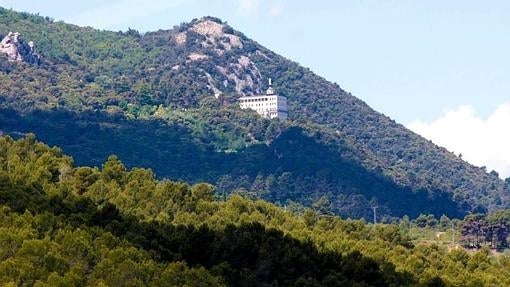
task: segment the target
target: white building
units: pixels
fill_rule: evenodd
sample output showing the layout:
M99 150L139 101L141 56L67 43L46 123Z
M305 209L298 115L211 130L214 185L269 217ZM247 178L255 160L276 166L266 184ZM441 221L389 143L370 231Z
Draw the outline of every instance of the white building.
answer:
M251 109L256 111L260 115L266 118L271 118L269 119L278 118L284 120L288 119L288 114L287 101L286 97L275 94L271 83L271 79L269 79L269 87L264 95L243 96L239 99L240 103L240 107L243 109Z

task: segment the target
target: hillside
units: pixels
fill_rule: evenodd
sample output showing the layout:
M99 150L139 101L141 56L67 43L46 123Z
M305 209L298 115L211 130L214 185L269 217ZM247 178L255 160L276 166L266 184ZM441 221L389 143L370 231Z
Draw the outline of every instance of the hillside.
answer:
M118 32L100 31L53 21L47 18L0 9L0 33L18 32L28 41L33 41L43 60L37 64L10 61L0 54L0 130L15 136L31 132L50 144L60 146L81 164L99 165L111 154L116 154L128 165L149 167L162 177L193 182L206 181L216 184L221 195L237 191L285 205L295 202L345 216L370 218L371 206L380 206L381 216L416 216L421 213L446 214L459 217L470 211L484 212L509 206L509 189L497 175L471 165L444 149L436 146L371 108L360 100L305 68L268 50L218 19L207 17L177 26L172 29L140 34L136 31ZM262 92L269 77L273 78L277 92L288 97L290 121L283 122L260 119L254 113L238 110L236 103L237 96Z
M0 139L0 282L3 286L292 286L509 286L510 260L505 256L492 257L487 249L469 253L461 249L449 251L446 246L431 244L413 244L404 221L397 225L368 225L362 221L342 220L336 217L323 217L310 210L297 214L260 200L254 201L235 195L225 200L215 198L212 186L204 183L192 185L169 181L158 181L150 170L135 168L128 170L116 157L111 157L99 168L75 167L72 158L66 156L57 148L50 148L29 136L17 141L3 135Z

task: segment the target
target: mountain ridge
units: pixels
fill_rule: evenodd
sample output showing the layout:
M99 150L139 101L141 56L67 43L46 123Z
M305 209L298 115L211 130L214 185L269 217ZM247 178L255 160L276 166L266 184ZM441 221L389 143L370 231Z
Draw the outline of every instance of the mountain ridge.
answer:
M403 187L413 194L425 192L431 200L445 197L459 205L444 209L444 213L459 214L471 211L486 211L508 206L509 190L501 179L467 163L448 151L433 144L380 113L334 84L260 45L215 17L206 17L182 24L172 29L140 34L132 30L118 33L79 27L49 20L44 18L0 9L0 31L9 30L19 31L36 42L48 63L39 67L21 67L0 61L1 94L0 103L5 112L0 129L7 131L44 133L45 127L37 124L41 119L36 116L26 117L34 107L43 111L69 110L78 112L102 111L113 126L118 116L133 120L163 120L169 123L179 122L191 127L190 139L203 147L211 146L221 152L230 151L239 152L264 143L268 145L292 126L302 127L322 147L336 150L334 155L394 183L394 187L382 184L380 191L364 197L363 182L342 187L342 171L333 167L308 173L314 183L310 188L323 191L333 211L345 215L338 207L345 203L345 197L361 195L365 204L360 204L360 209L366 209L372 202L383 205L377 198L392 201L383 193ZM266 121L249 112L239 111L236 98L242 95L262 92L268 77L272 77L278 93L288 97L290 122ZM211 182L220 186L230 175L230 190L241 188L259 192L258 196L268 193L271 200L284 204L285 198L274 198L283 189L266 187L271 175L262 174L255 159L261 156L255 152L251 166L246 167L246 174L232 172L223 176L210 178ZM293 166L277 166L274 170L276 178L291 174L286 197L295 199L290 194L307 194L296 185L297 179L293 173L302 163ZM60 130L61 134L42 140L67 148L79 144L65 139L65 130ZM18 124L7 120L8 109L12 109L21 116ZM265 191L256 190L258 174L265 178L266 184ZM157 159L150 167L161 170L165 160ZM57 130L68 118L46 125ZM128 155L122 160L136 166L136 156ZM36 88L27 80L27 74L41 82ZM204 162L213 162L218 154L208 153ZM72 155L78 158L87 158L86 152L77 151ZM24 120L31 129L16 130ZM101 162L96 156L80 163ZM120 146L108 151L126 154ZM176 171L160 172L164 176L175 176ZM299 198L298 202L311 205L310 199ZM247 185L236 184L247 175ZM24 86L16 85L14 79L23 79ZM336 159L324 158L324 167ZM314 160L309 155L302 158L304 162ZM190 167L181 159L176 160L186 168ZM56 71L68 77L56 76ZM357 215L367 216L366 210ZM112 139L104 137L103 144ZM396 215L406 214L400 210Z

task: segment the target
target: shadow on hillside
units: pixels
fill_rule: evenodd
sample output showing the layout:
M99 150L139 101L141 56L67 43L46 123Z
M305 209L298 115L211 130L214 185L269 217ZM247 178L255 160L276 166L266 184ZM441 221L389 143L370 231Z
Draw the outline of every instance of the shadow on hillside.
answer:
M72 156L78 165L100 166L110 154L116 154L128 167L139 166L153 169L158 176L194 182L205 181L216 183L225 179L225 175L229 175L231 188L254 188L257 175L264 178L263 188L266 192L258 196L274 202L284 202L289 199L310 206L314 200L326 194L330 201L329 210L343 216L370 218L374 198L383 213L386 207L387 215L398 216L409 215L414 218L421 213L431 213L437 216L445 214L451 217L463 217L464 211L447 195L437 191L414 191L409 188L400 186L381 175L367 170L356 163L342 159L342 147L330 147L305 134L303 130L297 127L289 128L269 145L254 145L236 153L221 153L194 137L192 130L175 123L167 123L160 121L130 120L120 117L113 117L100 112L76 113L65 111L35 111L29 114L21 115L11 110L0 110L0 130L15 136L30 132L35 133L39 139L49 144L61 147L65 153Z

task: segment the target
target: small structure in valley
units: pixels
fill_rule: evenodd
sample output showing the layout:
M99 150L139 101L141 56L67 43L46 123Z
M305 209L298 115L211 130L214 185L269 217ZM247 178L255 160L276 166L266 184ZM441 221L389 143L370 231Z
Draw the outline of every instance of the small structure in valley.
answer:
M275 94L272 84L271 79L269 79L269 86L265 94L259 95L244 96L239 99L241 109L251 109L256 111L260 115L264 117L269 119L278 118L284 120L288 119L288 114L287 101L286 97Z

